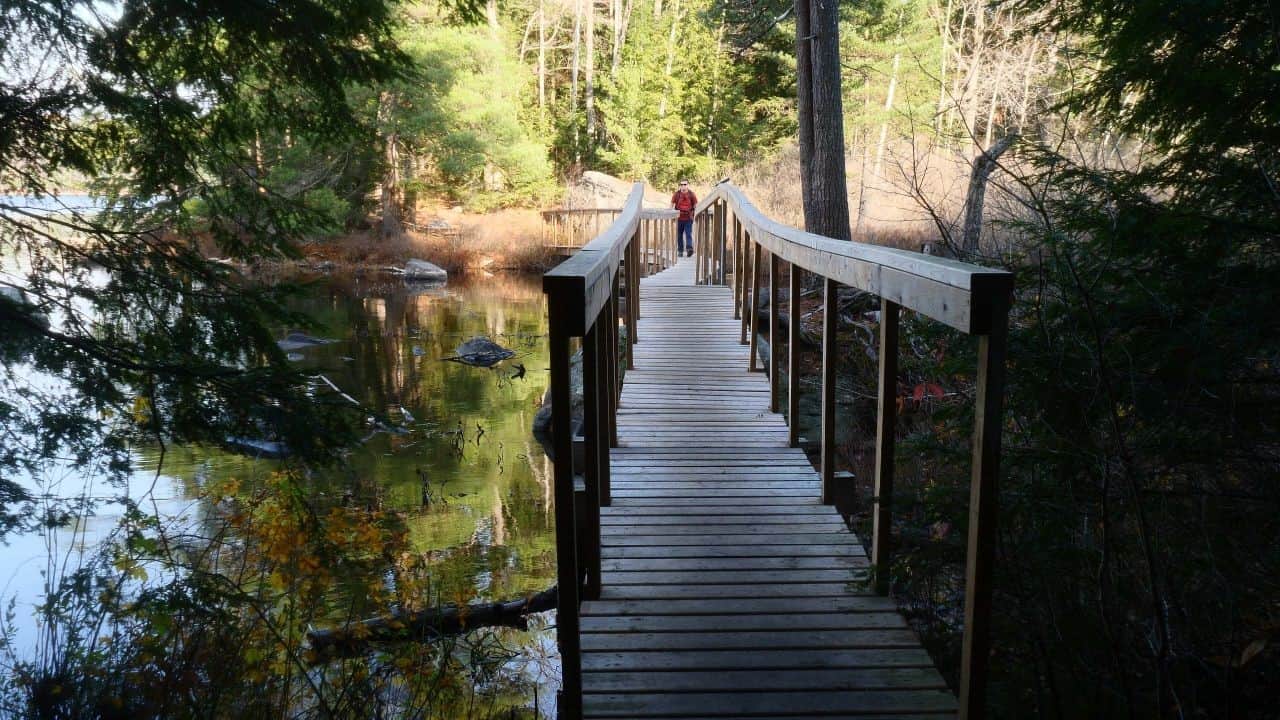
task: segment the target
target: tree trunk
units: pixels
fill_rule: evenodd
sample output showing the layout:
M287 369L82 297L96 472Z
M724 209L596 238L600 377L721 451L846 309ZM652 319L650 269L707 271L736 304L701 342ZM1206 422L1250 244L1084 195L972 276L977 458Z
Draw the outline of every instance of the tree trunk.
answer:
M659 102L659 118L665 117L667 108L668 96L671 91L671 80L673 72L674 59L680 11L680 0L675 0L672 11L671 27L668 38L666 61L664 71L664 89ZM660 7L660 0L656 0L657 6Z
M882 163L886 145L889 120L892 112L901 57L900 53L895 53L888 88L884 109L885 116L881 124L875 159L874 176L877 180L882 176Z
M538 18L538 38L537 71L539 117L540 122L545 123L546 103L546 38L545 5L544 0L539 0L537 12Z
M379 96L378 124L384 129L384 170L381 191L381 234L384 239L399 238L403 233L400 205L401 180L400 173L401 168L398 145L399 139L392 122L392 116L396 99L394 93L385 91Z
M865 227L865 223L868 201L867 184L867 176L871 149L869 128L865 128L861 134L861 142L862 148L859 175L858 199L855 234L861 235ZM864 100L863 117L868 117L871 103L870 96L870 82L864 82Z
M594 74L595 0L585 0L587 9L586 20L586 51L585 88L586 139L589 147L594 148L595 142L594 87Z
M481 627L503 626L527 629L528 614L554 609L557 604L557 588L553 587L526 598L497 603L475 603L464 607L448 606L407 614L394 615L355 622L339 628L308 631L308 640L314 653L313 665L330 659L356 656L365 651L371 642L421 641L459 634Z
M582 9L583 0L574 0L574 19L572 47L570 115L573 131L572 145L575 165L580 164L580 146L578 112L578 87L581 57L581 31Z
M1015 133L1005 137L977 157L974 162L967 194L962 241L962 249L965 256L978 254L983 218L983 207L986 185L991 174L997 166L997 159L1019 138Z
M497 40L499 32L499 24L497 0L487 0L486 5L486 16L490 37Z
M851 239L845 166L838 27L838 3L834 0L796 0L798 105L800 124L800 145L806 231L837 239Z

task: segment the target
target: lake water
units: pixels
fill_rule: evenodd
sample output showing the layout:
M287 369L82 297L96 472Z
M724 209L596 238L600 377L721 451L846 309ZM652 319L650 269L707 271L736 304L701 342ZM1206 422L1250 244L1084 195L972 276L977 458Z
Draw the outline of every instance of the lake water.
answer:
M323 278L311 284L296 303L321 323L312 333L334 341L293 351L292 361L309 372L320 374L367 408L396 421L405 432L377 432L351 454L350 463L320 479L328 491L339 493L375 485L381 507L402 513L413 549L428 557L438 597L464 602L518 598L555 584L555 553L550 463L530 432L531 423L547 385L545 302L538 277L498 276L414 289L393 278ZM168 448L162 459L156 448L137 448L130 494L170 522L189 522L210 511L194 499L210 480L259 475L273 469L274 461L252 459L217 447ZM17 647L36 632L31 610L39 600L45 577L57 576L113 528L117 519L109 506L82 524L43 535L15 535L0 554L0 586L5 600L17 599ZM528 696L511 700L530 708L534 691L541 695L540 710L548 713L557 671L552 633L545 630L506 631L505 643L519 645L527 662L511 671L527 676ZM462 341L481 334L516 352L516 356L492 368L479 368L445 360ZM72 475L44 491L73 494L86 491L86 479ZM281 338L293 328L279 328Z

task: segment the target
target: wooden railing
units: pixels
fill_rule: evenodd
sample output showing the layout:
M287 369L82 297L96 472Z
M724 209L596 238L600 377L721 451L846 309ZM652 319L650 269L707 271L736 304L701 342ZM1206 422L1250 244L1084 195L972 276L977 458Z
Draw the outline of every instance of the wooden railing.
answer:
M616 409L622 385L623 367L634 368L632 347L638 341L639 277L651 267L664 267L675 262L675 211L642 209L643 185L637 182L613 223L571 257L543 276L543 285L548 301L558 596L557 633L563 667L561 717L580 717L582 690L579 608L582 599L599 599L601 582L600 507L611 505L609 449L617 446ZM584 418L579 440L573 428L571 374L572 340L581 338ZM576 481L573 459L575 441L583 444L581 482ZM625 338L620 335L619 318L626 329Z
M965 599L965 621L961 663L960 704L962 719L982 716L988 667L993 568L996 543L997 481L999 470L1007 327L1013 285L1011 273L911 252L826 238L780 224L762 215L738 188L724 182L713 189L696 208L698 284L724 284L729 276L734 288L735 318L741 318L741 342L750 344L750 371L757 369L757 334L761 325L760 288L768 287L770 406L778 412L781 373L778 334L779 280L784 262L789 269L789 329L787 361L787 415L792 445L799 445L798 313L794 311L801 294L801 269L824 278L820 447L823 502L830 503L837 480L835 461L837 287L843 283L880 297L880 352L872 552L876 591L886 595L889 587L891 514L893 493L900 309L906 308L978 337L977 397L973 441Z
M570 249L581 247L601 233L602 228L607 228L624 210L617 208L556 208L542 211L541 215L543 220L542 239L543 245L548 247Z

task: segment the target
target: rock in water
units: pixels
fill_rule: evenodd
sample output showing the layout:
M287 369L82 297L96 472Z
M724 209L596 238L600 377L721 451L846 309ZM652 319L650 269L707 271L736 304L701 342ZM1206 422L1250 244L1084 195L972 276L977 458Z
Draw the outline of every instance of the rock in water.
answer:
M417 259L410 259L406 263L402 273L406 281L427 282L447 282L447 271L432 263Z
M483 336L476 336L460 344L455 350L456 356L449 359L466 364L481 367L490 367L515 355L514 351L506 348Z
M282 350L291 351L307 348L318 345L330 344L336 341L330 339L313 337L300 332L290 332L285 339L278 341L278 345Z

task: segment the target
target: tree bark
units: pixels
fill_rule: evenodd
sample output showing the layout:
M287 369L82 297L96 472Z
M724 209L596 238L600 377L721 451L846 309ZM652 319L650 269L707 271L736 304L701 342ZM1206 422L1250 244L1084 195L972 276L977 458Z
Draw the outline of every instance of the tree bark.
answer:
M594 148L595 142L594 83L594 72L595 0L585 0L587 9L586 20L586 65L584 82L586 125L586 139L589 147Z
M579 164L581 159L580 150L578 111L578 88L581 58L581 28L583 0L574 0L574 18L572 48L570 114L573 131L573 143L574 165Z
M671 91L671 80L673 72L674 58L676 47L677 31L680 13L680 0L675 0L673 6L671 24L668 38L666 63L664 69L664 91L661 96L659 104L659 118L665 117L667 108L668 96ZM655 7L660 8L660 0L656 0Z
M496 0L487 0L486 5L486 16L490 38L497 40L499 32L498 5Z
M394 129L392 116L396 99L394 93L385 90L379 97L378 121L384 129L384 168L381 191L381 234L384 239L399 238L403 233L400 204L401 183L398 133Z
M962 250L966 256L976 254L979 250L986 185L990 176L996 167L997 160L1019 137L1015 134L1011 134L998 141L990 148L979 155L974 161L966 199L966 206L962 240Z
M545 0L539 0L537 12L538 16L538 38L537 71L539 117L540 122L545 122L546 102L546 36L545 9Z
M901 57L901 53L895 53L884 108L885 116L881 124L875 159L874 176L877 180L882 176L882 165L885 149L890 116L892 112L896 89Z
M366 650L369 644L375 642L420 641L460 634L477 628L504 626L527 630L527 618L529 614L551 610L557 606L558 593L555 586L529 597L497 603L476 603L463 607L445 606L408 614L397 614L354 622L339 628L308 631L308 640L314 653L313 665L330 659L356 656Z
M851 239L845 166L838 27L838 3L834 0L796 0L798 109L800 122L800 148L802 163L802 193L804 197L805 225L807 231L833 238L846 240Z

